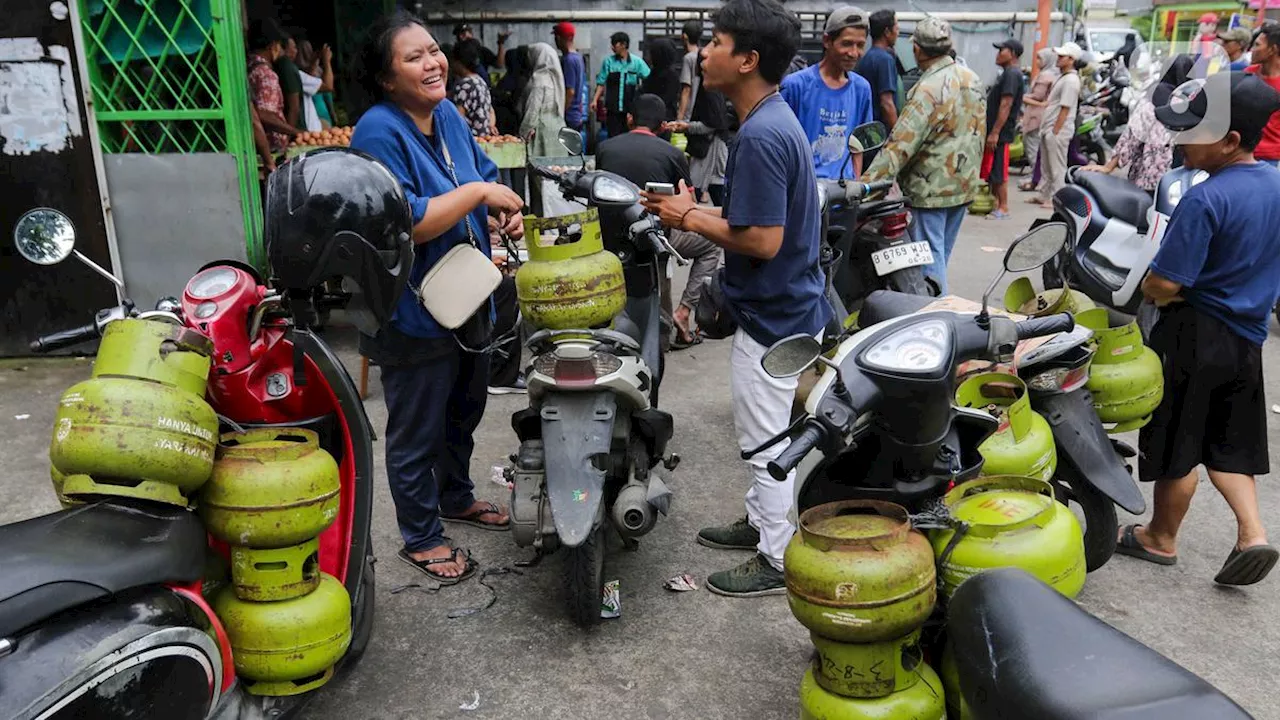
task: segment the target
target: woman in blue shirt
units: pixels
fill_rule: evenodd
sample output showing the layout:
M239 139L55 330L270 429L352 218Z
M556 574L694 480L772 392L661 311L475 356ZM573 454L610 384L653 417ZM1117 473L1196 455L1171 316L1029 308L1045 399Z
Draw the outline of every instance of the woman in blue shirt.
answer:
M414 224L415 257L408 284L387 327L375 337L361 336L361 352L380 365L388 416L385 438L388 479L404 544L397 556L446 586L473 576L477 563L443 536L442 517L487 529L506 530L509 520L506 510L492 503L477 501L469 471L474 432L485 410L490 356L463 351L451 333L426 312L414 292L430 268L453 246L477 239L480 250L488 255L487 216L493 214L511 236L522 236L521 197L497 182L497 168L481 151L456 107L445 98L449 64L439 45L417 18L401 11L379 20L371 30L361 58L361 81L371 96L383 99L358 121L350 145L382 161L398 178L406 191Z

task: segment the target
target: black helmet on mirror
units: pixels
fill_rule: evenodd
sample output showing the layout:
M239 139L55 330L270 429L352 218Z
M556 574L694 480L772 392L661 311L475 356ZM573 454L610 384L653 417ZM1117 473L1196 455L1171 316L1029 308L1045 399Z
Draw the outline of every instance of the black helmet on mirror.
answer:
M345 311L360 331L372 336L389 321L408 279L413 257L412 221L407 200L400 182L386 167L365 153L347 148L327 148L304 153L279 166L268 178L265 205L265 244L275 286L297 296L312 290L331 278L342 276L343 290L352 295Z

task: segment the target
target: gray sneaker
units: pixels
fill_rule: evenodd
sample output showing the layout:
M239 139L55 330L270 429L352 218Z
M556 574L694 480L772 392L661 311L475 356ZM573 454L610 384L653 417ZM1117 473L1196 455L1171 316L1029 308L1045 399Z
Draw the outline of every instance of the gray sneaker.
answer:
M731 569L711 574L707 580L707 586L710 591L720 595L732 597L756 597L786 593L786 589L783 572L775 569L762 554L758 553L750 559Z
M759 542L759 532L751 525L745 516L730 525L705 528L699 531L696 542L705 546L717 549L744 550L755 550Z

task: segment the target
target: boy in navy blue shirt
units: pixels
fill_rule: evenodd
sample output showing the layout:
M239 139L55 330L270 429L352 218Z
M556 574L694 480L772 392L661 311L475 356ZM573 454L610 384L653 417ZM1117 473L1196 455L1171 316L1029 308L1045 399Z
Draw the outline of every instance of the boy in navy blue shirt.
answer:
M1176 563L1176 535L1198 485L1198 466L1205 465L1211 481L1227 501L1238 521L1238 539L1214 582L1243 586L1261 581L1277 562L1280 552L1268 544L1257 501L1255 475L1269 473L1261 347L1267 336L1269 316L1280 294L1280 171L1253 159L1253 150L1270 115L1280 107L1280 94L1253 76L1223 72L1210 76L1197 93L1156 91L1157 119L1176 132L1175 141L1185 149L1185 166L1209 172L1209 178L1187 190L1173 213L1159 250L1142 285L1144 294L1162 309L1149 343L1163 361L1165 386L1162 402L1140 434L1140 478L1155 483L1153 518L1147 526L1131 525L1121 530L1117 552L1166 566Z
M794 334L818 335L832 315L824 295L825 279L818 263L819 225L816 184L809 143L798 121L778 93L779 83L799 44L799 21L775 0L728 0L715 17L712 41L702 50L702 75L705 86L725 94L739 115L741 126L727 158L723 209L697 206L683 183L675 197L645 193L647 209L658 214L664 225L696 233L726 249L721 282L728 309L740 327L733 338L731 373L735 425L741 449L756 448L787 428L798 380L770 378L759 363L771 343ZM699 543L716 548L756 550L755 556L735 568L710 575L708 588L721 595L745 597L786 593L782 570L783 552L796 528L787 517L793 503L794 472L783 482L775 482L766 467L787 445L782 442L750 460L753 484L746 497L747 517L724 527L706 528L698 534Z

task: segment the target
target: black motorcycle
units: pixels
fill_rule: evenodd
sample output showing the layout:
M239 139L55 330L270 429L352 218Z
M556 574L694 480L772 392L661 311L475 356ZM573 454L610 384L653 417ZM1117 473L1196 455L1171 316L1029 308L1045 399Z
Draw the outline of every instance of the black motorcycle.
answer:
M925 312L894 318L841 337L833 358L823 357L820 342L809 336L798 335L778 341L761 359L765 371L776 378L797 375L818 361L828 368L808 396L805 416L775 438L743 455L749 457L790 437L791 442L768 467L770 474L780 480L799 465L795 487L797 513L821 504L853 499L888 500L916 513L944 494L951 485L979 475L983 461L977 446L996 430L997 423L987 412L954 406L955 370L962 361L983 358L1000 361L1010 359L1019 340L1073 330L1075 320L1068 314L1018 321L986 313L984 296L983 311L976 316L947 311ZM1051 222L1025 234L1011 245L1005 259L1006 270L1020 272L1035 268L1057 252L1066 238L1066 226Z
M829 285L828 298L832 305L838 322L843 322L847 315L860 309L866 296L879 288L920 295L937 295L936 290L925 277L923 269L934 260L927 242L913 242L907 232L911 218L906 198L867 200L870 196L888 190L893 184L892 180L864 183L842 177L838 179L818 179L818 187L821 212L822 263ZM887 131L882 123L872 122L857 127L848 135L850 154L870 152L882 146L887 139Z

